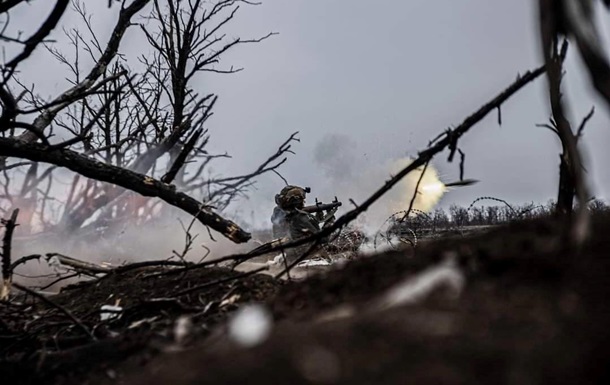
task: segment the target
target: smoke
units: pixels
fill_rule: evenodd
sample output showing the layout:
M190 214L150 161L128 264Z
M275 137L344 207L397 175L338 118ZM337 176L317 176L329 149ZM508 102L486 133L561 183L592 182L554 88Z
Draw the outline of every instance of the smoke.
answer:
M60 231L37 235L20 234L21 227L16 228L14 243L14 260L21 256L33 254L59 253L94 263L108 263L116 266L124 263L148 260L176 259L175 253L182 254L187 240L185 228L189 227L192 217L175 208L165 205L162 214L145 225L124 222L110 229L94 228L87 235L80 230L69 234ZM337 196L343 203L342 211L351 209L350 198L358 204L364 201L391 177L413 161L408 157L384 158L363 155L354 140L349 137L335 134L324 137L313 151L316 166L322 171L311 195L325 201ZM421 168L408 175L356 220L355 225L370 235L375 234L392 214L408 208L423 169ZM197 262L207 255L207 260L252 249L259 245L254 241L240 245L234 244L219 234L212 234L214 241L204 226L197 222L190 229L191 234L197 236L185 256L186 260ZM415 198L412 208L426 212L432 210L448 188L441 182L435 169L430 164L421 181L419 191ZM38 276L54 272L43 260L41 263L31 262L18 268L16 272L22 275ZM256 217L269 217L269 212L261 212L260 207L255 212ZM244 226L249 218L231 218ZM26 277L20 276L15 279L23 281Z
M322 170L327 178L336 181L343 181L350 180L356 175L356 165L358 160L355 151L357 144L352 138L344 135L332 134L328 134L319 142L314 150L314 158L317 164Z
M348 201L351 197L358 205L378 189L389 179L411 163L412 159L407 157L383 159L376 161L359 155L358 148L349 137L333 134L327 136L319 143L314 152L316 165L324 171L325 181L321 193L325 195L337 195L344 203L345 209L349 209ZM422 175L423 167L419 167L405 177L363 214L357 219L356 224L370 234L375 233L392 214L403 210L407 210L412 199L419 179ZM447 190L446 186L440 181L437 171L429 164L421 180L418 193L415 197L412 208L425 212L432 210ZM314 190L312 194L317 195Z
M172 207L166 207L162 216L143 224L137 225L127 222L107 228L92 229L88 234L81 230L68 234L51 231L33 235L25 234L17 226L13 240L13 262L22 256L38 254L44 257L37 261L31 261L19 266L15 272L15 280L26 285L43 285L56 279L58 272L45 261L44 256L48 253L58 253L88 262L116 266L128 263L151 260L178 260L176 253L183 254L187 242L186 231L191 223L192 217ZM188 251L184 255L185 261L198 262L205 257L208 261L229 254L245 252L259 245L252 242L237 245L217 233L213 233L211 238L206 228L200 222L194 222L189 231L194 238ZM82 277L76 277L48 290L54 291L59 287L82 279Z
M396 186L395 191L389 193L389 208L394 212L407 209L412 199L420 179L418 192L415 196L413 208L424 212L430 212L439 201L447 190L445 185L440 180L437 172L431 164L427 166L424 173L424 167L421 166L409 174ZM412 159L408 158L402 158L391 162L389 167L391 175L397 174L400 171L412 163Z

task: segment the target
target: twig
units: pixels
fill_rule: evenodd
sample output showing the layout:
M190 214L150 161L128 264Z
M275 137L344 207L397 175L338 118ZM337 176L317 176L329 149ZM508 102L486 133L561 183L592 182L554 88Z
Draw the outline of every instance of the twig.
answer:
M52 150L64 148L68 147L74 144L82 142L87 140L91 140L92 136L91 135L89 136L76 136L72 138L59 143L53 144L49 146L49 150Z
M37 298L54 308L58 310L69 318L94 341L97 341L97 339L89 329L76 317L68 310L62 306L58 304L41 294L35 291L21 285L17 283L12 284L18 289L32 296Z
M167 173L161 178L161 182L168 184L172 182L180 170L184 165L187 159L187 157L192 151L203 132L204 131L200 129L194 132L182 149Z
M405 220L407 219L410 214L417 196L419 193L419 187L426 171L429 164L429 161L424 164L424 165L423 169L420 175L416 184L414 192L411 199L407 210L404 215L399 222L401 223Z
M38 259L39 261L42 256L43 255L37 254L33 254L31 255L25 256L18 259L11 264L10 269L11 273L18 266L27 262L31 260Z
M497 109L497 121L499 126L502 126L502 117L501 106L498 106Z
M269 270L267 266L262 267L258 268L245 273L229 277L224 278L203 284L199 285L174 293L174 296L177 297L192 293L193 292L222 284L228 282L233 281L247 277L258 273L265 270Z
M52 281L44 286L40 287L39 290L45 290L54 285L62 281L77 277L81 275L81 273L77 273L79 272L71 274L62 276Z
M69 5L70 0L57 0L56 4L51 13L36 33L29 38L25 43L25 46L22 52L6 64L6 68L10 69L9 74L11 74L19 63L29 57L36 48L50 33L54 29Z
M291 277L288 268L288 262L286 256L285 251L283 248L281 251L282 255L282 259L284 263L284 266L287 272L288 280L291 281ZM281 241L280 242L281 244Z
M463 181L464 177L465 156L465 153L460 149L458 149L458 150L460 157L459 171L460 177L460 181Z
M583 119L577 131L576 137L577 141L583 135L584 131L584 129L589 120L593 117L595 111L595 107L592 107L590 111Z
M110 271L109 274L120 274L136 269L147 267L170 266L182 266L188 265L191 263L184 261L171 261L166 260L162 261L147 261L132 263L122 266L120 266Z
M275 170L287 160L286 156L280 160L277 160L287 153L294 153L291 149L291 142L300 142L300 139L296 136L300 133L297 131L290 135L290 137L281 144L276 152L260 165L257 169L250 173L245 175L230 177L207 181L208 184L233 182L234 183L229 183L224 187L213 193L209 198L210 200L219 195L231 190L236 189L253 178L267 172Z
M288 181L275 169L270 170L277 175L285 184L286 185L288 185Z

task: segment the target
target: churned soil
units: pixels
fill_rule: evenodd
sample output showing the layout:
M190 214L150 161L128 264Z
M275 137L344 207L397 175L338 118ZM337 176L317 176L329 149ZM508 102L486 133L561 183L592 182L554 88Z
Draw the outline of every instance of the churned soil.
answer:
M568 246L560 225L552 220L516 223L479 234L441 239L401 250L354 259L341 266L298 281L279 281L268 275L237 272L224 268L180 269L158 266L121 271L98 280L70 287L51 299L81 322L81 327L51 304L0 304L0 378L16 384L253 384L542 384L608 383L610 348L610 253L610 216L601 214L595 218L589 241L579 249ZM242 347L228 334L227 325L237 308L252 301L264 305L274 320L270 335L256 346ZM411 285L451 259L452 274L460 276L461 285L441 285L424 290L410 300L384 307L391 290ZM100 306L115 304L124 308L119 319L100 321ZM187 337L177 342L175 325L186 316L192 326Z

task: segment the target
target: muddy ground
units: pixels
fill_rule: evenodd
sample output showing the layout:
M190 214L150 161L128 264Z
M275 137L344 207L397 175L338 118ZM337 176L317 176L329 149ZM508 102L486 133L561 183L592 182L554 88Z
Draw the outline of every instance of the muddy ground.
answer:
M267 274L250 274L218 267L187 269L153 266L119 270L101 279L69 287L46 303L27 297L0 304L0 376L3 384L324 384L543 384L609 383L610 301L610 215L596 216L590 241L579 251L565 246L559 225L551 221L517 223L481 234L442 239L412 248L358 259L300 281L280 281ZM241 305L256 302L264 305L274 320L270 335L256 346L242 347L226 330ZM100 320L101 305L119 305L123 310L118 319ZM412 290L402 301L391 302L389 293L406 292ZM180 334L176 325L187 322L187 334Z

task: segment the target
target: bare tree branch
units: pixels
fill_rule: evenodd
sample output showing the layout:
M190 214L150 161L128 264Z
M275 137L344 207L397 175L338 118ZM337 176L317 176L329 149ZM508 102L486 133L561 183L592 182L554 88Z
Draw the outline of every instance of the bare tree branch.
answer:
M129 6L121 9L117 23L115 26L104 52L89 73L83 80L83 81L62 93L51 102L52 105L57 105L57 107L43 111L34 121L33 124L37 129L42 130L49 126L58 113L72 102L82 97L84 92L94 85L97 80L103 75L107 67L116 55L121 41L127 29L131 24L131 18L135 16L151 0L134 0ZM38 139L28 131L20 136L21 140L30 142Z
M115 166L96 161L78 153L67 149L57 149L50 152L48 147L37 143L28 143L13 139L0 138L0 155L22 158L37 162L43 162L70 169L86 177L104 182L108 182L136 192L144 196L158 197L171 205L175 206L196 217L202 223L221 233L229 239L238 243L250 240L250 234L231 221L223 218L211 211L202 208L202 203L184 193L178 192L171 186L144 175L140 174Z
M18 64L29 57L36 48L50 33L57 25L57 24L65 12L71 0L57 0L54 8L49 16L41 26L38 31L25 42L25 46L22 52L4 66L8 69L8 74L5 74L5 81L11 76Z
M551 0L543 0L541 4L541 10L546 14L541 16L551 24L550 28L554 28L556 34L564 34L573 37L588 71L594 87L605 100L610 109L610 63L604 50L605 45L600 35L595 15L594 1L588 0L575 1L571 0L562 0L555 2Z
M24 2L24 0L4 0L0 5L0 14L5 13L12 9L14 7Z
M583 119L577 131L576 135L576 139L578 142L578 139L582 137L584 133L584 129L589 120L593 117L595 110L593 106L590 111Z
M160 180L164 183L171 183L176 176L179 170L183 167L188 155L192 151L200 137L203 132L202 130L197 130L189 139L172 165L169 170Z

